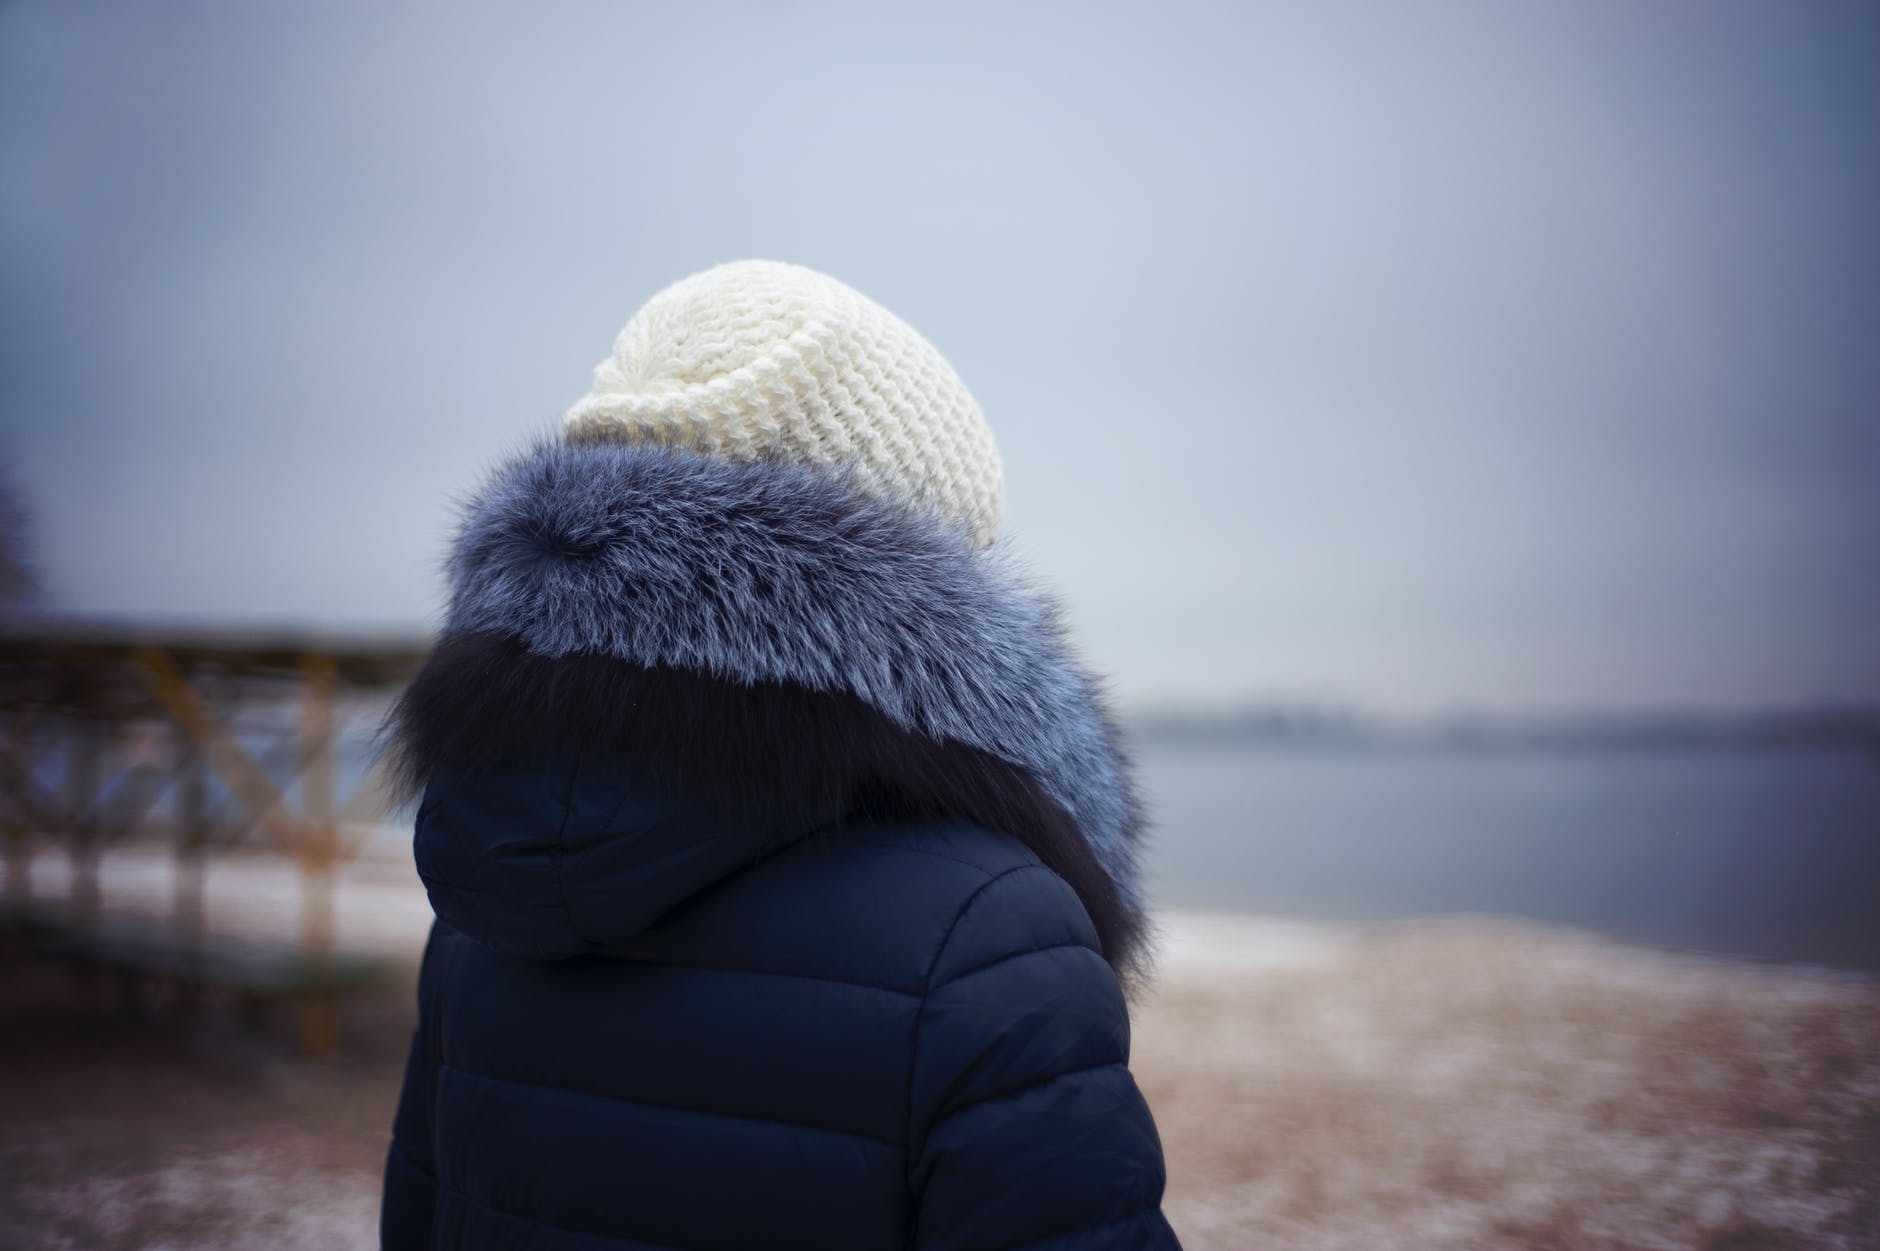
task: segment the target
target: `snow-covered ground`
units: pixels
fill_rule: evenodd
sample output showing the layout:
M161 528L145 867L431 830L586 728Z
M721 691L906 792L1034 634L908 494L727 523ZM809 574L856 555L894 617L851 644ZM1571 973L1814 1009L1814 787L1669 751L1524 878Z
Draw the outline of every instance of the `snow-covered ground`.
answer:
M1134 1068L1158 1119L1170 1166L1166 1210L1190 1251L1254 1248L1880 1248L1880 979L1630 948L1594 936L1497 918L1449 918L1361 928L1212 913L1163 915L1158 979L1136 1002ZM62 1051L11 1049L0 1106L0 1242L52 1247L371 1246L378 1176L408 995L364 1006L384 1018L369 1056L328 1070L250 1048L236 1067L177 1041L142 1042L128 1065L108 1035L80 1023ZM346 948L416 958L430 914L408 863L391 844L341 872L337 923ZM282 861L226 858L210 869L209 928L226 934L291 939L299 916L299 879ZM118 911L161 913L171 897L167 860L116 854L105 862L104 897ZM35 889L54 897L65 889L63 864L51 854L35 863Z

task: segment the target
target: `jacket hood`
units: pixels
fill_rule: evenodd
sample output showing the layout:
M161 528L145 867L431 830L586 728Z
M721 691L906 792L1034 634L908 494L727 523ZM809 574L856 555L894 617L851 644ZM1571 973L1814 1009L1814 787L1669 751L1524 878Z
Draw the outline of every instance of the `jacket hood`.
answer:
M505 949L549 958L618 943L686 898L755 859L861 814L958 814L1023 838L1079 892L1119 972L1138 960L1144 927L1138 856L1144 822L1100 687L1072 656L1056 605L1018 576L1002 543L977 550L957 523L878 500L841 475L649 444L565 443L543 438L498 468L469 502L449 555L450 606L440 643L388 718L394 767L408 794L422 788L416 852L435 908L445 922Z

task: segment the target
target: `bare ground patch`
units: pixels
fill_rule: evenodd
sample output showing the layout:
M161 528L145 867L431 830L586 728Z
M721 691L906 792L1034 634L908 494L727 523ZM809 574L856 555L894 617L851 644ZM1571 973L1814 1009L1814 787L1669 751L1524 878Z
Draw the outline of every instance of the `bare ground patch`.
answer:
M1702 1249L1880 1247L1880 984L1870 979L1642 951L1516 923L1459 919L1357 932L1188 915L1174 918L1159 985L1137 1007L1134 1067L1160 1123L1171 1174L1166 1210L1189 1250L1408 1248ZM44 970L0 971L0 1245L41 1248L343 1248L375 1245L379 1175L410 1017L410 986L394 987L352 1004L343 1060L322 1066L294 1059L287 1030L258 1033L223 1019L121 1018Z
M1628 949L1588 937L1511 923L1466 920L1387 928L1324 943L1292 963L1235 974L1211 958L1172 961L1137 1019L1136 1070L1161 1126L1171 1171L1167 1212L1190 1248L1679 1248L1880 1247L1880 985L1867 979Z

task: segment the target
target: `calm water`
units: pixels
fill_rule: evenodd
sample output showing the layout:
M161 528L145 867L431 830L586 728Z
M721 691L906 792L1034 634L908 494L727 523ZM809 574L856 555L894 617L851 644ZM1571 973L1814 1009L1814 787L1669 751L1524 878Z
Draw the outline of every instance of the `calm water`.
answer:
M1373 921L1462 912L1506 914L1583 927L1632 942L1880 971L1880 764L1852 752L1709 750L1645 752L1318 752L1246 745L1144 746L1136 754L1158 827L1148 866L1157 902L1346 921Z

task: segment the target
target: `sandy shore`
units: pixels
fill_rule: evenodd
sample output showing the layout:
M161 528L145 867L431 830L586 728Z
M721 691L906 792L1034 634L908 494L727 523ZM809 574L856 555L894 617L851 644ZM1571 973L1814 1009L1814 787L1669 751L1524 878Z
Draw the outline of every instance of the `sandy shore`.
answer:
M1162 1129L1171 1174L1166 1208L1190 1248L1390 1248L1783 1248L1880 1246L1880 981L1625 948L1590 936L1491 919L1453 919L1351 932L1271 925L1237 919L1177 916L1161 982L1138 1013L1134 1064Z
M1167 914L1159 978L1136 1006L1134 1067L1160 1124L1170 1167L1166 1212L1191 1251L1257 1248L1880 1248L1880 980L1627 948L1573 932L1467 917L1361 930L1193 912ZM332 1066L301 1063L275 1032L225 1020L124 1019L54 972L27 968L0 981L0 1245L56 1248L349 1247L373 1245L379 1167L410 1014L409 985L370 994L349 1005L344 1058ZM347 870L340 911L341 930L359 950L415 952L429 915L404 866L371 862ZM297 887L275 864L219 865L212 880L211 922L224 932L292 933ZM158 907L169 896L161 863L112 865L105 892L119 907ZM56 892L61 869L46 863L38 882Z

